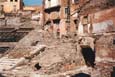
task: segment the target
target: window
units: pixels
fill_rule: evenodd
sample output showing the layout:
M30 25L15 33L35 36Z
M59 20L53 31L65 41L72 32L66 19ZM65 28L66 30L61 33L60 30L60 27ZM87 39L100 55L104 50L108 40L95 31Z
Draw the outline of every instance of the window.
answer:
M82 21L84 33L88 33L88 25L87 27L88 23L88 16L84 16Z
M70 14L70 9L67 7L65 7L65 14Z
M86 25L83 26L83 31L84 33L88 33L88 26Z
M65 14L67 14L67 12L68 8L66 6L65 10Z
M13 0L10 0L10 2L13 2Z
M82 20L82 24L84 25L88 24L88 16L84 16Z

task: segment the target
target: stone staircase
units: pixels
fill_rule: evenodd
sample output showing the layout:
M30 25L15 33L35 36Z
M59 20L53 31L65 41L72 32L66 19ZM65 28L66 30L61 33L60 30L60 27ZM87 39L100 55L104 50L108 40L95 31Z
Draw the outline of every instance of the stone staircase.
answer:
M0 59L0 72L2 72L7 70L7 71L12 69L16 67L18 65L22 63L23 63L24 59L25 58L15 59L9 59L8 57L4 57Z
M18 42L15 47L8 52L6 52L8 53L4 55L0 60L0 73L5 73L2 71L7 70L8 70L8 71L13 69L19 65L24 63L24 62L27 58L31 58L35 56L33 55L39 54L41 50L45 48L47 46L40 44L36 43L36 45L32 46L32 42L33 43L37 41L39 41L42 36L39 34L41 34L39 30L38 29L37 27L36 29L32 31Z
M15 47L16 43L17 42L0 42L0 47Z
M27 35L22 39L21 39L17 45L18 46L32 46L32 42L33 43L37 41L42 41L43 37L42 36L42 32L41 34L42 30L40 30L37 28L33 30Z

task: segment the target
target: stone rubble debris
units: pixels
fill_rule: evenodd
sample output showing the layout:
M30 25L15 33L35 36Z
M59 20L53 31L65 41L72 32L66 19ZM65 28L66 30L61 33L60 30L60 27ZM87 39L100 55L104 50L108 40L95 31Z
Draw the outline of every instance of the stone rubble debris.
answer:
M2 34L6 37L8 35L7 32L6 28L11 30L7 31L13 35L12 31L13 33L19 32L28 32L18 41L13 43L9 42L0 42L0 47L6 47L9 45L10 48L5 52L1 54L0 55L0 77L3 75L3 77L84 77L82 76L89 77L111 77L112 74L114 77L115 71L115 51L114 53L115 47L115 33L113 32L108 32L100 33L94 34L96 33L88 34L82 34L80 35L76 33L65 35L65 33L60 36L59 37L59 32L54 31L54 33L50 32L49 22L46 23L45 30L41 30L41 25L38 24L39 19L35 19L38 18L38 15L33 16L32 20L31 17L31 12L22 12L25 14L21 15L12 15L0 17L0 32L4 32L0 33L0 39L2 39ZM79 15L81 15L85 13L90 12L92 8L98 7L100 9L96 9L96 11L99 11L110 5L112 6L111 0L110 1L110 4L107 4L110 0L106 0L102 1L98 0L95 3L95 0L86 0L83 4L79 5L78 11L76 13L78 14L77 17L80 17ZM104 25L109 25L113 26L113 23L109 23L108 20L103 23L95 24L100 26L100 24L106 26ZM80 23L80 30L82 26L86 26L86 23L85 25L81 25L81 19L79 18L74 22L79 23ZM55 22L54 26L57 26L57 21L59 25L58 20L53 19L53 17L49 17L52 18L52 23L53 22ZM98 20L98 16L102 15L99 12L99 14L94 14L94 19L96 15ZM56 12L53 13L50 14L55 17L55 14L59 14ZM65 21L61 20L62 23L60 24L63 28L62 24L65 24ZM90 28L90 25L93 25L92 23L89 25L88 23L88 29ZM110 31L108 30L111 29L111 27L107 27L110 28L106 31ZM57 31L61 29L57 28L56 28ZM74 25L78 27L79 24ZM17 33L17 34L13 36L16 36L20 33ZM48 9L44 10L48 12ZM54 11L55 9L51 10L49 11ZM89 16L85 16L86 19ZM32 29L28 31L27 30L27 29ZM57 6L56 8L61 8ZM87 31L90 32L91 30ZM51 28L52 30L52 25Z

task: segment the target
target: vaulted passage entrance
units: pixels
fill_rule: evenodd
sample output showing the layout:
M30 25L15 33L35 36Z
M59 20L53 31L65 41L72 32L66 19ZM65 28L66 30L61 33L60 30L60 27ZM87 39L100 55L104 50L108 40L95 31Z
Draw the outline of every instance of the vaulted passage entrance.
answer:
M95 52L96 51L92 50L93 49L89 47L86 47L82 48L81 52L82 50L82 54L84 58L86 65L89 66L94 67L95 65Z
M113 71L111 73L111 77L115 77L115 67L113 67Z

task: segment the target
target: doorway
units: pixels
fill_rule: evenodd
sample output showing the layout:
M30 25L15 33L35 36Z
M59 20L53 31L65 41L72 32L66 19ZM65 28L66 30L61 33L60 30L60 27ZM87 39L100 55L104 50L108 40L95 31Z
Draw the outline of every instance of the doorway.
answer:
M95 65L95 51L90 47L84 47L84 49L83 47L81 51L83 56L83 57L87 66L92 67L96 66Z

